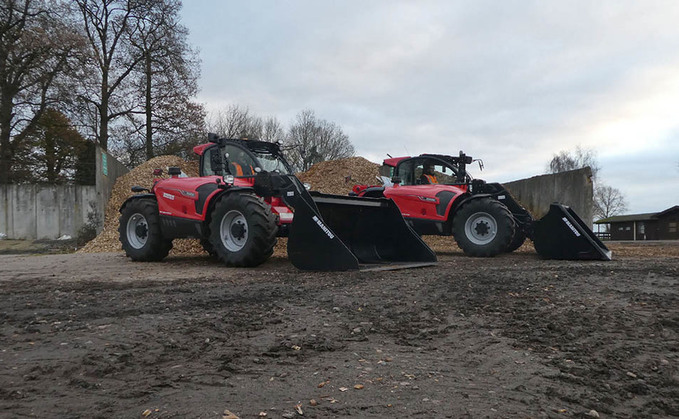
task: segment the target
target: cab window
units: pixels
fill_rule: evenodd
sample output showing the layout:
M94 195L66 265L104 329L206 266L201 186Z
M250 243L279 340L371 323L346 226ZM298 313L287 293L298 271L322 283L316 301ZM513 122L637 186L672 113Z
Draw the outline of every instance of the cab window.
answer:
M438 160L434 159L413 159L402 163L397 169L403 185L439 184L454 184L456 181L456 173L453 168Z
M213 146L204 150L203 155L202 153L201 159L200 176L208 176L217 175L214 170L211 163L212 159L218 159L218 146Z
M245 150L239 147L231 145L224 146L225 155L228 161L227 168L227 172L232 175L237 177L240 176L245 176L254 175L255 173L256 162Z
M255 174L256 161L243 149L233 145L226 145L224 149L227 163L226 174L230 174L234 176L247 176ZM204 152L201 161L201 176L222 175L214 170L220 165L219 148L216 146L208 148Z
M401 180L401 185L411 185L415 184L414 176L413 161L406 161L400 164L397 169L398 176Z

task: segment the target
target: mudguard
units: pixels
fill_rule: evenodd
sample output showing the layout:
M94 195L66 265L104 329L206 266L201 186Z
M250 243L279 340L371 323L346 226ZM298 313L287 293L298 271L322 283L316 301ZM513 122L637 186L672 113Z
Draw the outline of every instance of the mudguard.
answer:
M133 195L132 195L125 200L121 205L118 212L122 212L122 210L128 202L129 202L136 199L142 199L144 198L157 199L154 193L137 193Z
M535 249L540 256L546 259L589 260L611 260L612 253L595 235L591 230L570 207L557 203L552 203L548 213L542 218L534 223L534 236L533 240Z

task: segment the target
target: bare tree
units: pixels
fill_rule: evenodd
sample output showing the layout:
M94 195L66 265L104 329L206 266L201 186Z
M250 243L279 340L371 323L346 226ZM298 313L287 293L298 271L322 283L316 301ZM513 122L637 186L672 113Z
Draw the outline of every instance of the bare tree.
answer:
M238 138L261 139L263 128L263 122L261 118L251 114L248 108L237 105L231 105L226 109L215 112L209 115L207 124L208 130L226 138Z
M601 219L606 218L623 213L627 210L627 203L625 198L621 191L615 188L606 185L598 184L594 192L594 216Z
M68 84L68 75L73 69L75 59L82 50L83 46L82 39L66 25L59 14L61 7L60 3L47 4L41 0L4 0L0 5L0 183L20 180L13 169L27 136L35 127L40 118L49 106L60 106L67 101L72 90Z
M263 121L262 130L261 134L259 139L263 141L272 142L280 141L284 140L285 136L285 131L282 125L278 119L274 117L268 117Z
M574 152L564 151L554 155L548 166L548 173L556 173L588 167L590 167L592 172L592 180L594 181L593 204L593 215L597 217L604 218L624 212L627 208L625 197L620 190L604 185L598 181L597 177L600 167L596 157L596 153L590 149L582 149L579 145Z
M354 155L354 149L347 136L337 124L317 118L312 110L304 110L298 114L295 121L287 133L277 118L271 116L264 119L251 113L248 108L237 105L231 105L227 109L213 113L209 115L207 125L209 131L228 138L245 138L273 142L280 140L291 164L298 170L306 171L314 164L321 161L349 157Z
M298 114L295 122L290 128L285 143L289 160L298 170L307 171L312 165L321 161L350 157L354 155L354 149L350 142L348 137L339 126L332 122L316 118L314 111L307 109Z
M595 150L590 149L584 149L580 146L577 146L574 152L562 150L557 154L554 155L548 166L548 173L557 173L586 167L590 167L592 171L592 178L596 179L600 168L597 159Z
M80 96L96 117L89 125L102 149L108 149L110 124L116 119L130 114L136 105L131 101L130 88L130 75L142 59L141 55L133 53L129 40L134 37L136 15L141 9L141 3L127 0L74 0L81 17L90 52L89 78L83 80L84 93Z
M140 0L142 5L136 21L135 36L131 38L131 43L137 54L141 56L141 64L137 71L137 91L143 107L138 113L144 116L142 121L134 120L138 131L143 133L142 141L145 145L146 159L151 159L159 149L173 148L173 143L184 143L198 131L204 131L204 112L201 105L189 101L197 92L197 81L200 71L200 63L196 53L187 44L188 30L179 23L179 13L182 3L178 0Z

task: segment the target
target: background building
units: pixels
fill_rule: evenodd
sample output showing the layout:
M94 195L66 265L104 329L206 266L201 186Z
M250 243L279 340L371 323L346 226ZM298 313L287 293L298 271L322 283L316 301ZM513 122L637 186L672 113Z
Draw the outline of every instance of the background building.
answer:
M608 226L607 230L610 234L610 240L679 240L679 234L678 230L679 222L679 206L674 206L661 212L615 216L599 220L594 223L600 226Z

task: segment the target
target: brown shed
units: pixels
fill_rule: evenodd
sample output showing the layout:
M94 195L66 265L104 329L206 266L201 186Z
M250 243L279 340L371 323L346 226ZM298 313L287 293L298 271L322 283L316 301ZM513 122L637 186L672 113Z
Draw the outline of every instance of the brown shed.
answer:
M659 213L649 213L615 216L598 220L593 224L602 225L609 225L608 232L609 230L611 240L675 240L679 239L678 227L679 225L679 206L674 206Z
M658 230L658 238L661 240L678 240L679 238L678 228L679 224L679 206L675 206L657 214Z

